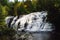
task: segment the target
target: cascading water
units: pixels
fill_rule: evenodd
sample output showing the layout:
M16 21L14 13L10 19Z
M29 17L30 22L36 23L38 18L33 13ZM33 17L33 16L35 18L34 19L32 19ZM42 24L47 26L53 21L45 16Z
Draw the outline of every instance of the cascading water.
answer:
M19 16L20 17L16 16L17 17L12 16L6 17L5 21L6 19L6 24L8 24L10 25L7 25L14 28L12 29L15 29L17 31L22 31L23 30L27 32L42 32L40 31L47 32L51 32L55 29L54 26L50 23L46 21L47 19L47 12L43 11L41 12L36 12L25 15L21 16L23 17ZM39 39L38 40L40 40L41 39L42 40L41 38ZM10 22L10 24L9 24L9 20ZM10 21L11 20L12 18L12 21ZM40 33L39 35L41 35ZM34 35L34 34L33 33L33 35Z
M16 21L15 26L16 28L18 25L18 23L20 28L18 28L19 32L20 30L24 30L30 32L31 32L44 31L50 31L54 30L52 24L47 22L46 20L47 18L47 12L41 11L43 12L37 12L31 13L20 18ZM11 23L11 25L12 25L12 24Z

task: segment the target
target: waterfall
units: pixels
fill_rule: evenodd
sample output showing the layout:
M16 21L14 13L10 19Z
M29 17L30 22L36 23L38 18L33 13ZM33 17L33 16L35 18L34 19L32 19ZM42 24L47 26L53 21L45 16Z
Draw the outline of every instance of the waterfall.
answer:
M10 28L13 28L15 31L17 31L17 34L21 34L21 31L23 33L23 32L26 32L28 34L29 33L29 34L31 33L32 34L32 36L30 35L31 37L28 36L28 40L48 40L53 38L51 38L52 31L55 30L55 28L53 24L46 21L47 20L47 15L48 15L46 11L42 11L42 12L34 12L26 15L20 15L20 16L8 16L5 18L5 21L8 27ZM16 40L18 40L19 39L19 35L16 35ZM38 33L38 32L40 32ZM24 36L24 35L23 36ZM32 37L33 36L33 37ZM22 38L23 38L23 37Z
M47 12L43 11L41 12L34 12L26 15L20 16L19 15L19 19L17 15L16 17L10 16L5 18L7 19L5 19L7 24L9 24L9 22L11 19L12 18L13 18L11 22L10 23L10 27L14 27L12 28L19 31L25 30L23 31L33 32L46 31L53 31L54 30L54 26L50 23L46 21L47 19L47 14L48 16ZM8 19L9 19L9 20L8 21Z

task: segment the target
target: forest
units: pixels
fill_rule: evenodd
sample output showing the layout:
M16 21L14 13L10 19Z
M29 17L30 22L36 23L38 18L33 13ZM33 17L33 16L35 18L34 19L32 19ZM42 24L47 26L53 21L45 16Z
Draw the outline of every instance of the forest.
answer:
M8 28L5 23L5 17L10 16L15 16L24 15L34 12L47 11L48 13L48 17L47 21L49 21L54 24L56 28L56 32L59 33L60 33L59 29L60 29L59 27L60 25L59 26L60 20L60 0L31 0L33 1L29 0L24 1L24 0L21 2L17 1L19 0L13 0L16 2L8 2L8 0L0 0L0 40L6 40L8 37L12 40L13 40L13 37L11 36L15 35L15 33L14 29ZM56 35L58 36L60 35ZM60 37L58 37L58 38L59 38Z

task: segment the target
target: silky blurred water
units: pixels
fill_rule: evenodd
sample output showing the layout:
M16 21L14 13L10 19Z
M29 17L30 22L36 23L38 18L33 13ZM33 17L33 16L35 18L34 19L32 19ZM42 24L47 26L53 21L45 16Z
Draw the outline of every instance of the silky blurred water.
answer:
M13 19L11 23L10 21L10 25L8 25L17 31L17 35L18 34L21 32L27 32L32 34L33 38L32 40L50 40L51 34L53 31L54 29L55 31L55 29L52 23L50 23L46 21L47 19L47 15L49 14L45 11L41 11L43 12L36 12L25 15L21 16L23 17L19 16L19 19L17 15L16 17L10 16L6 17L5 21L6 19L6 24L9 24L10 19L12 18ZM18 19L17 20L17 18L18 18ZM42 34L42 32L43 32L43 33ZM48 32L48 33L47 34L47 32ZM51 33L50 34L50 32L51 32Z

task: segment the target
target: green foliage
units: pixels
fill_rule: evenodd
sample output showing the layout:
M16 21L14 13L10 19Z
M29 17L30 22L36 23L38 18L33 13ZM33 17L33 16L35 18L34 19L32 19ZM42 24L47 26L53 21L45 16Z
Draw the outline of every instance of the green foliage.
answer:
M13 29L1 26L0 27L0 34L1 36L5 35L9 35L12 36L16 33L15 32Z
M28 14L32 12L41 11L48 11L48 16L48 20L51 20L49 18L51 18L52 20L51 21L55 19L57 15L60 15L60 0L31 0L33 1L28 0L24 2L25 1L23 0L23 2L19 2L16 0L15 1L15 3L11 2L8 2L8 0L0 0L0 33L1 31L0 35L13 35L14 34L14 30L9 28L8 29L6 25L5 27L5 21L4 20L6 16L13 15L13 16L20 15ZM53 17L54 18L52 18L52 17Z
M0 40L13 40L15 38L13 37L16 33L15 30L12 29L7 27L8 26L1 26L0 24Z
M19 2L16 0L15 1L15 3L10 2L12 3L8 3L8 1L6 0L3 1L3 0L1 2L3 8L1 9L6 9L6 7L8 11L2 11L5 12L3 13L8 12L8 15L17 15L26 14L31 12L40 11L44 10L45 12L45 10L50 11L56 9L60 11L60 0L31 0L33 1L27 0L26 2L22 1L24 2ZM4 4L3 5L3 3L4 3ZM52 10L50 10L50 9L51 9Z

